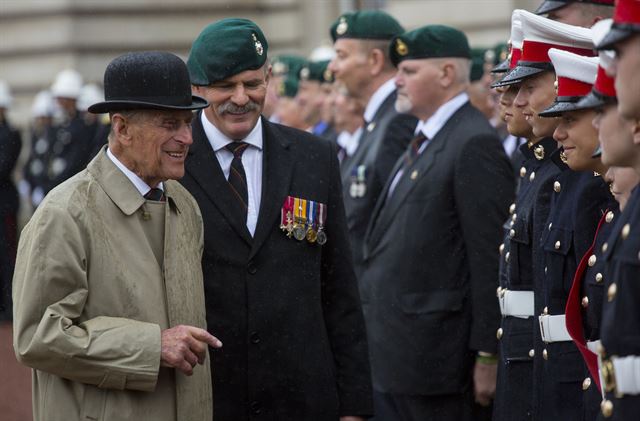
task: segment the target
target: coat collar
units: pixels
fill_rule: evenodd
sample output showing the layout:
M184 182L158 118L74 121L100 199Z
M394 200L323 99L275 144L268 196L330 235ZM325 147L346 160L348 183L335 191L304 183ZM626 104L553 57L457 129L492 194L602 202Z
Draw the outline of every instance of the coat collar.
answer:
M146 201L136 187L127 177L109 158L106 153L107 146L105 145L87 167L88 172L94 177L103 190L120 210L126 215L129 216L136 212ZM179 212L179 208L177 203L172 195L174 188L170 182L164 182L164 189L165 195L170 206Z

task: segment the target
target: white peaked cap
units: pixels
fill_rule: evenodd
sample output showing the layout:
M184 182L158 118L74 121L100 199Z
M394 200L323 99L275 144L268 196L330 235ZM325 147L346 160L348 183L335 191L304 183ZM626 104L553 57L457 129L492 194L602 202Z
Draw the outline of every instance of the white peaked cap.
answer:
M9 86L7 82L3 80L0 80L0 108L9 108L11 105L13 99L10 90Z
M75 70L68 69L59 72L51 88L51 92L54 97L72 98L76 99L79 97L83 84L82 76Z
M520 14L523 10L519 9L515 9L512 14L511 25L511 33L510 40L512 48L520 49L522 48L523 38L524 36L522 28L522 22Z
M562 50L556 49L549 49L548 54L552 62L557 76L571 79L593 85L597 74L599 59L598 57L586 57Z
M590 29L567 24L555 21L542 17L530 12L522 10L520 13L520 18L522 22L522 28L524 36L524 40L540 42L557 45L591 50L594 48Z
M87 84L82 87L77 103L76 107L79 111L86 112L89 107L90 106L96 103L105 101L104 97L103 92L96 84Z
M609 33L613 20L611 19L606 19L598 21L591 28L592 37L594 46L600 44L605 37ZM611 50L599 50L600 66L606 70L610 69L614 59L615 59L615 51Z
M49 91L44 90L37 93L32 104L31 113L33 118L44 117L49 117L53 115L55 108L55 104L52 96Z

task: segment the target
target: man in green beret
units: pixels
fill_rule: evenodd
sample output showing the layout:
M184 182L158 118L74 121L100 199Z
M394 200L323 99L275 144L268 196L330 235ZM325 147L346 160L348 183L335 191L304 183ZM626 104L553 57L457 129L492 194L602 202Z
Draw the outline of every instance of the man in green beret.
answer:
M267 87L267 92L263 109L262 114L271 121L276 123L280 122L276 114L279 100L281 97L279 91L283 85L283 80L291 77L296 79L295 87L297 92L298 84L297 80L299 71L306 62L306 58L291 54L283 54L270 59L272 67L271 78L270 82ZM288 85L290 93L293 79L289 79Z
M300 80L298 92L296 96L296 100L301 110L303 116L308 126L307 130L315 135L328 140L335 141L336 135L328 120L323 119L323 107L326 100L331 91L331 85L333 81L333 73L328 69L329 59L324 61L310 62L303 66L299 72Z
M329 66L336 79L343 84L350 96L364 105L364 129L354 153L341 162L342 184L350 238L353 247L354 265L358 279L362 269L362 250L365 231L384 185L395 162L406 148L413 135L417 120L412 116L397 113L394 108L396 90L393 79L396 71L389 58L389 43L392 37L403 32L403 28L393 17L382 11L367 10L345 13L332 24L331 31L336 55Z
M221 20L207 26L193 43L188 62L193 90L209 101L210 106L194 118L193 139L182 182L197 200L203 215L205 247L202 261L208 326L216 329L225 345L223 352L212 352L215 421L238 421L258 418L278 420L356 421L372 414L370 372L364 324L347 234L335 145L305 132L269 122L261 116L271 70L267 60L268 43L261 29L252 21L234 18Z
M430 25L397 36L391 41L390 56L398 71L395 81L398 88L397 111L410 113L419 119L415 138L392 170L367 230L364 247L364 269L360 283L371 357L376 420L473 420L473 401L488 406L495 390L497 341L495 334L501 316L495 297L501 227L515 188L511 168L495 130L478 110L472 106L466 93L470 72L470 49L465 35L452 27Z

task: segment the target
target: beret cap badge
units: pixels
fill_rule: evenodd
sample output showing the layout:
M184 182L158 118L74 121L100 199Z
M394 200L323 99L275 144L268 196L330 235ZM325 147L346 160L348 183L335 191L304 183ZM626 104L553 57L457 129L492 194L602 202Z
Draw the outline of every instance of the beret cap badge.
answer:
M328 68L326 68L323 74L323 78L325 82L331 82L333 75L332 71Z
M252 33L252 36L257 54L261 56L263 55L264 51L262 44L257 38L255 34L256 33Z
M396 39L396 51L400 56L404 56L408 54L408 47L400 38Z
M346 22L346 18L343 16L342 16L339 21L339 23L336 28L336 32L338 35L342 35L345 34L348 28L348 23Z
M303 80L308 80L310 77L310 71L309 67L303 67L300 72L300 78Z

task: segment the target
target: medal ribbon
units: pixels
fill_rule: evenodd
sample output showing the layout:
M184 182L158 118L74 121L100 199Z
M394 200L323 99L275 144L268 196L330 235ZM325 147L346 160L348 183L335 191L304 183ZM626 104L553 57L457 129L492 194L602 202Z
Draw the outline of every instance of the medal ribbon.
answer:
M317 210L316 209L316 202L309 200L308 203L308 224L307 224L310 229L313 229L315 224L316 214Z

